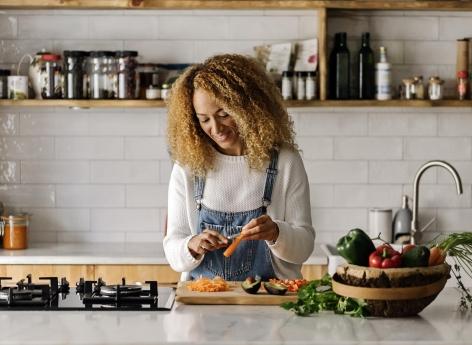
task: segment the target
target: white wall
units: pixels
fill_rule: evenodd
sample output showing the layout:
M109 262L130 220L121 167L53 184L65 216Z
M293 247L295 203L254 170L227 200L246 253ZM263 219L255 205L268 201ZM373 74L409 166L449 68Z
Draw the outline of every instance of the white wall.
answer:
M32 240L52 242L148 242L161 240L167 199L167 185L170 169L165 140L166 109L105 109L71 110L64 108L4 108L0 108L0 200L13 207L33 213ZM367 227L368 207L400 207L402 193L411 194L413 177L418 167L427 159L443 159L451 162L458 170L464 182L464 195L458 199L448 174L435 170L428 171L423 178L420 205L420 222L437 215L438 221L430 230L430 237L438 232L471 230L472 111L466 108L430 109L402 108L300 108L288 110L295 120L298 141L302 150L311 187L313 218L319 242L333 242L351 227ZM257 44L316 37L316 11L52 11L7 11L0 14L0 66L11 68L25 52L32 53L44 48L60 53L63 49L137 49L145 62L176 63L197 62L218 52L252 53L252 47ZM348 31L353 58L361 31L371 29L374 46L386 44L396 71L395 81L411 74L438 75L451 81L455 66L455 39L472 35L472 17L469 13L403 12L376 11L354 16L339 11L329 24L329 32Z

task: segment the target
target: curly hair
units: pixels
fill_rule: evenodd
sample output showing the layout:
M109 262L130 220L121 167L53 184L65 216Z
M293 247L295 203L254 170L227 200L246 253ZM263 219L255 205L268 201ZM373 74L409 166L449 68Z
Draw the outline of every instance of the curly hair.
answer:
M185 70L173 85L168 103L168 127L167 131L170 151L172 159L180 164L189 168L193 174L203 176L214 167L214 160L215 156L212 141L203 131L196 116L193 104L193 98L194 90L201 89L213 96L219 107L232 116L238 128L239 134L244 147L247 161L251 168L262 169L270 157L271 150L283 146L296 150L295 138L292 121L284 107L280 92L275 84L262 65L256 59L236 54L224 54L214 56L199 64L191 66Z

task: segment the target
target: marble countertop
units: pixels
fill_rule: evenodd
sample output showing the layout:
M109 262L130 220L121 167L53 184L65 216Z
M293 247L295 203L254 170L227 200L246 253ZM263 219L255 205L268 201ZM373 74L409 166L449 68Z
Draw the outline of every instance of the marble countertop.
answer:
M162 243L83 243L69 243L65 244L51 243L38 243L31 244L29 248L24 250L0 250L0 264L80 264L84 265L101 264L120 264L124 265L141 264L147 265L156 264L168 264L164 254ZM323 265L327 265L327 257L321 249L320 245L315 245L315 249L311 257L307 260L306 264Z
M406 318L354 318L327 312L309 317L300 317L277 306L204 306L176 304L171 312L95 311L34 311L1 311L0 316L0 344L46 344L50 345L61 344L201 344L235 345L240 344L276 345L281 344L374 344L397 345L472 344L471 313L463 314L456 310L460 292L453 288L446 288L439 295L435 301L416 317Z

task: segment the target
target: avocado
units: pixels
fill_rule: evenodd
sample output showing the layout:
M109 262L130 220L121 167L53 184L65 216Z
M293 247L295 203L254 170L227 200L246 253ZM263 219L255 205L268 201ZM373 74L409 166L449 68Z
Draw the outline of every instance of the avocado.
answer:
M276 283L269 282L265 282L263 283L264 287L269 294L278 295L283 295L287 292L288 288L284 285Z
M241 285L244 291L250 294L256 294L260 288L261 286L261 278L257 276L255 277L257 278L250 277L246 278L246 279Z

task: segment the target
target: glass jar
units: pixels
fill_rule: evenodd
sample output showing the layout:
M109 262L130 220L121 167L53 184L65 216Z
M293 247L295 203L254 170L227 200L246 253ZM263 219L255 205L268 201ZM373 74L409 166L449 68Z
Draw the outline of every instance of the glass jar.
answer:
M136 73L136 69L138 65L137 61L138 51L117 51L115 54L117 64L118 84L118 99L137 99L137 93L136 80L137 78Z
M285 100L290 100L293 98L292 93L293 87L292 82L293 84L293 72L291 71L283 71L282 74L282 83L281 88L282 98Z
M423 82L423 76L415 76L414 79L415 97L418 99L424 99L425 94L425 90Z
M170 96L171 84L166 82L162 84L161 91L161 97L163 100L167 100Z
M309 100L314 100L316 97L316 72L312 71L308 71L306 75L306 99Z
M64 78L63 93L65 99L82 99L86 98L86 78L85 63L86 59L89 55L89 53L85 51L63 51L64 59L64 65L63 69L64 73Z
M21 214L17 215L1 216L1 225L3 232L3 249L11 249L15 250L20 249L27 249L27 237L29 225L29 215L25 214Z
M467 92L469 87L468 82L468 72L466 71L458 71L457 74L457 88L458 96L459 100L465 100L467 96Z
M443 88L442 84L444 84L444 81L442 80L437 76L433 76L429 79L428 90L429 100L441 100L443 97Z
M91 51L88 60L88 64L89 86L90 98L95 99L112 99L116 97L116 71L115 66L114 53L110 51Z
M61 56L56 54L45 54L41 56L44 63L41 69L41 97L44 99L58 99L62 98L62 67L60 63Z
M146 91L150 86L154 86L159 85L159 72L158 74L159 69L157 64L147 63L145 64L139 64L137 68L137 75L139 82L139 98L145 98Z
M10 76L10 70L0 69L0 99L7 99L8 97L8 76Z
M410 100L415 98L415 84L413 79L406 78L408 79L402 79L403 85L403 93L401 94L401 98L403 99Z

